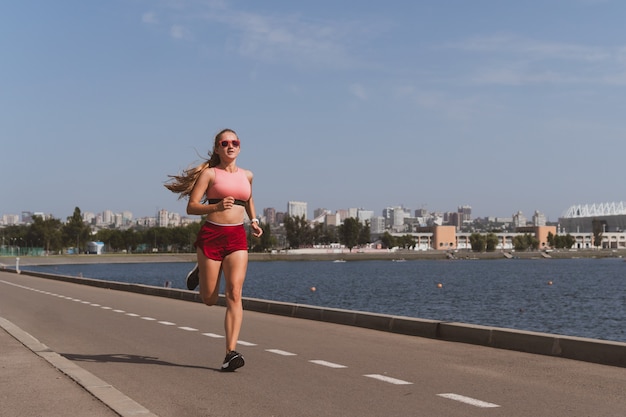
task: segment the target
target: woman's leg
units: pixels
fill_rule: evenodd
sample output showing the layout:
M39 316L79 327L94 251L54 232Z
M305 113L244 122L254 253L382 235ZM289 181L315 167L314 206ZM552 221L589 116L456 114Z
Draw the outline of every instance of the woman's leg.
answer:
M199 271L199 292L201 299L206 305L211 306L216 304L219 296L219 283L221 271L221 266L222 262L210 259L205 256L201 248L197 248L197 259Z
M222 264L225 280L226 313L225 318L226 352L235 350L241 328L243 316L242 295L242 289L246 274L248 262L248 252L245 250L240 250L231 253L224 258Z

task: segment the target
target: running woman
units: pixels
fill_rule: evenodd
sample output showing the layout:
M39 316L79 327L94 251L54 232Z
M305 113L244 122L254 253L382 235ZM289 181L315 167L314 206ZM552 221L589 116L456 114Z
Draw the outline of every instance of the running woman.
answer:
M187 287L193 291L199 283L200 297L206 305L211 306L217 304L220 279L223 271L225 282L226 311L224 324L226 347L226 355L221 368L222 371L233 371L245 365L244 357L235 350L243 320L242 289L246 274L248 262L248 251L244 219L246 213L250 221L253 236L260 237L263 232L257 218L252 193L253 173L237 166L236 160L241 150L241 141L232 129L224 129L215 136L213 147L208 159L198 166L187 169L180 175L170 175L170 181L164 186L182 198L188 198L187 214L207 216L194 244L197 255L197 266L187 275Z

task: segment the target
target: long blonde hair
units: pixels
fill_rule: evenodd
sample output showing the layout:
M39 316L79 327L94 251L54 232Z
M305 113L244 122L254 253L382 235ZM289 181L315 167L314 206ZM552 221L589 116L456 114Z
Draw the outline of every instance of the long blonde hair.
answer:
M223 134L229 132L237 135L235 131L231 129L222 129L215 137L212 151L208 154L209 158L197 166L185 169L180 175L167 175L170 179L164 186L171 191L178 194L178 199L188 198L191 193L196 182L200 175L205 169L214 167L219 165L221 162L220 158L216 151L217 147L220 146L219 142Z

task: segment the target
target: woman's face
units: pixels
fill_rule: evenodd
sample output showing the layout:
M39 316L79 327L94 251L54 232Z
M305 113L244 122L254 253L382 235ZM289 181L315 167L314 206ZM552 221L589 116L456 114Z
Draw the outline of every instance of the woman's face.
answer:
M215 145L216 147L216 151L221 159L235 159L238 155L240 151L240 142L236 134L228 131L221 134L218 140Z

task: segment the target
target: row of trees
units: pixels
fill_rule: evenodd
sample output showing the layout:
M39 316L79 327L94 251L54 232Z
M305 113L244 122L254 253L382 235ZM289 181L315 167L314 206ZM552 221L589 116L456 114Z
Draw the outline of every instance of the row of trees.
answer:
M81 213L79 208L75 208L73 215L67 218L66 223L62 223L59 219L52 218L44 220L41 216L34 216L32 224L28 225L14 225L6 227L2 233L2 239L4 247L8 243L12 246L17 246L22 248L22 253L27 253L34 248L42 248L47 251L57 251L63 248L78 247L85 244L90 239L90 228L83 222Z
M21 254L32 253L34 248L40 248L49 253L60 253L72 248L79 252L85 252L89 241L100 241L105 243L105 250L109 252L151 252L155 250L161 252L191 252L195 251L193 244L201 226L201 222L193 223L186 226L169 228L161 227L146 228L136 227L124 230L116 229L101 229L96 234L92 234L91 227L83 222L80 209L76 207L72 216L68 217L65 223L56 218L44 219L39 216L34 216L31 225L14 225L6 227L2 232L2 246L18 247ZM267 251L276 245L268 224L261 224L264 233L260 239L253 238L249 232L249 246L252 251Z
M474 233L470 236L470 244L473 252L492 252L496 250L499 240L495 233L482 234ZM519 251L534 250L538 250L540 245L539 240L534 236L530 234L524 234L515 236L512 243L515 250ZM571 248L575 243L575 238L569 234L565 235L555 235L550 232L547 237L548 244L553 248L560 249Z
M342 225L338 226L328 226L321 224L310 225L303 216L286 216L284 220L285 233L288 247L293 248L312 247L316 245L328 245L339 242L351 250L355 247L364 245L370 243L370 227L369 222L362 223L354 218L345 219Z
M104 243L106 252L191 252L195 251L193 244L201 226L201 222L178 227L155 227L151 228L135 227L123 230L119 229L101 229L95 234L91 234L91 227L83 222L80 209L76 207L72 216L68 217L66 222L53 218L45 219L34 215L32 224L9 226L3 230L3 240L10 244L14 243L21 248L21 254L27 254L27 248L39 247L49 253L59 253L72 248L81 253L86 251L88 241L99 241ZM342 225L336 227L319 224L311 225L306 221L304 216L296 217L287 216L284 222L286 242L277 242L269 224L260 224L265 233L259 238L253 238L248 231L249 248L253 252L265 252L278 247L302 248L317 245L328 245L339 242L351 250L355 247L370 243L370 227L368 221L364 224L353 218L346 219Z
M100 241L105 243L105 250L109 252L191 252L195 251L193 244L202 222L193 223L185 226L169 228L160 227L146 228L137 227L125 230L115 229L101 229L94 236L91 232L91 227L83 222L80 209L76 207L72 216L68 217L65 223L56 218L45 219L34 215L32 224L8 226L2 231L2 246L18 246L22 254L28 253L30 248L38 247L50 253L59 252L75 247L78 252L85 252L89 241ZM277 242L277 238L273 235L269 224L260 224L264 231L262 238L254 238L248 233L249 249L254 252L265 252L278 247L300 248L318 245L328 245L339 242L350 249L370 243L370 229L369 222L362 223L355 218L347 218L341 226L310 225L303 216L297 217L287 216L284 221L284 230L286 242ZM469 237L472 250L478 252L490 252L496 250L499 240L495 233L474 233ZM412 250L417 242L411 235L396 237L386 232L380 237L383 248L399 247ZM532 234L514 236L513 244L516 251L539 250L539 242ZM575 239L570 235L554 235L550 232L547 238L549 246L557 249L570 248L575 244ZM601 239L602 228L598 227L598 234Z

